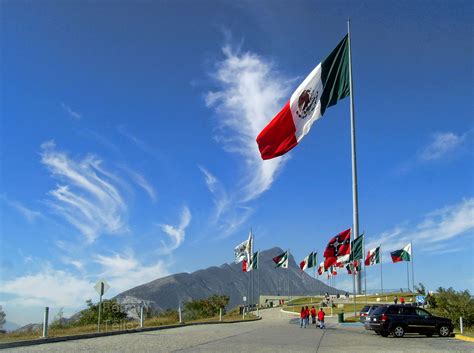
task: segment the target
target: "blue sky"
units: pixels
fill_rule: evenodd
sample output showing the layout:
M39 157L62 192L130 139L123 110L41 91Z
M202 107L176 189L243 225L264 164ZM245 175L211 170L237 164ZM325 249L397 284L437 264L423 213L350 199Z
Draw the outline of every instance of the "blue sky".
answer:
M257 248L288 247L298 260L314 249L322 251L329 238L352 224L349 103L347 99L330 108L297 148L283 158L262 162L254 138L284 104L302 79L332 50L346 33L346 18L352 18L353 69L357 126L360 210L360 228L367 234L367 248L382 242L385 255L413 240L416 279L432 289L442 286L473 290L474 181L473 146L473 7L468 1L401 2L305 1L152 1L40 2L3 1L2 6L1 100L0 261L0 300L10 321L21 323L40 320L42 307L65 308L66 315L83 306L85 299L97 298L92 285L102 277L112 285L108 296L168 274L194 270L232 261L233 249L253 227ZM391 289L406 286L404 264L384 265L384 286ZM367 270L368 289L379 287L378 267ZM338 276L335 285L352 288L349 276Z

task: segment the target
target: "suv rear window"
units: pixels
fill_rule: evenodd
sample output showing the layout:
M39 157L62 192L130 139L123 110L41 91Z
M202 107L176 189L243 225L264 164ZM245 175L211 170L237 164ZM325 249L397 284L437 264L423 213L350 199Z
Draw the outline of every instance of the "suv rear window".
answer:
M368 312L370 307L371 306L366 306L362 308L360 312Z
M380 315L384 313L387 308L386 306L381 306L377 308L373 311L373 315Z
M388 308L386 312L388 314L399 314L400 312L400 307L396 306L392 306L388 307Z

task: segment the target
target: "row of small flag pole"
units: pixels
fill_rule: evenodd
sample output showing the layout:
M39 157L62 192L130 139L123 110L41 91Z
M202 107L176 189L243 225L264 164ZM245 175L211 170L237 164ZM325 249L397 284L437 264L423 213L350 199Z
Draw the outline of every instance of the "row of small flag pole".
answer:
M317 252L312 252L301 261L299 265L302 271L317 266L318 275L323 275L326 271L328 276L337 275L337 268L346 268L349 275L361 271L361 263L363 259L365 266L370 266L381 263L381 246L368 250L365 260L363 255L364 233L351 242L351 229L347 229L333 237L329 240L323 255L324 261L317 265ZM235 262L242 263L242 271L249 272L259 267L259 251L253 252L254 241L252 232L250 232L248 238L234 248ZM412 247L410 242L404 248L390 252L393 263L403 261L412 261ZM272 258L277 267L288 268L289 251L286 251Z

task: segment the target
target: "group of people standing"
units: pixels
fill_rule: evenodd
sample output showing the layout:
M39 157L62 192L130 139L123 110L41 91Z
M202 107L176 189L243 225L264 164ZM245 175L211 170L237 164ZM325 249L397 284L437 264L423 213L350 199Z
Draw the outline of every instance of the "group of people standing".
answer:
M322 307L321 309L320 307L320 311L316 313L316 309L313 305L311 309L307 306L306 307L302 307L300 313L300 327L302 328L306 328L309 324L309 320L311 316L313 326L315 323L316 325L316 315L319 325L321 329L325 328L324 322L324 318L325 314Z

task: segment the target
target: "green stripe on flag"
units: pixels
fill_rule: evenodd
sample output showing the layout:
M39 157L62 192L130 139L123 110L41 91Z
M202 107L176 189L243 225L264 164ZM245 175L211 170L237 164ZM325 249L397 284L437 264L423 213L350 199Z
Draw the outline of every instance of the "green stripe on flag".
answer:
M323 90L320 101L321 101L321 115L324 115L326 108L335 105L337 101L349 96L350 95L349 74L349 59L348 36L346 35L343 39L321 64L321 77L323 84Z

